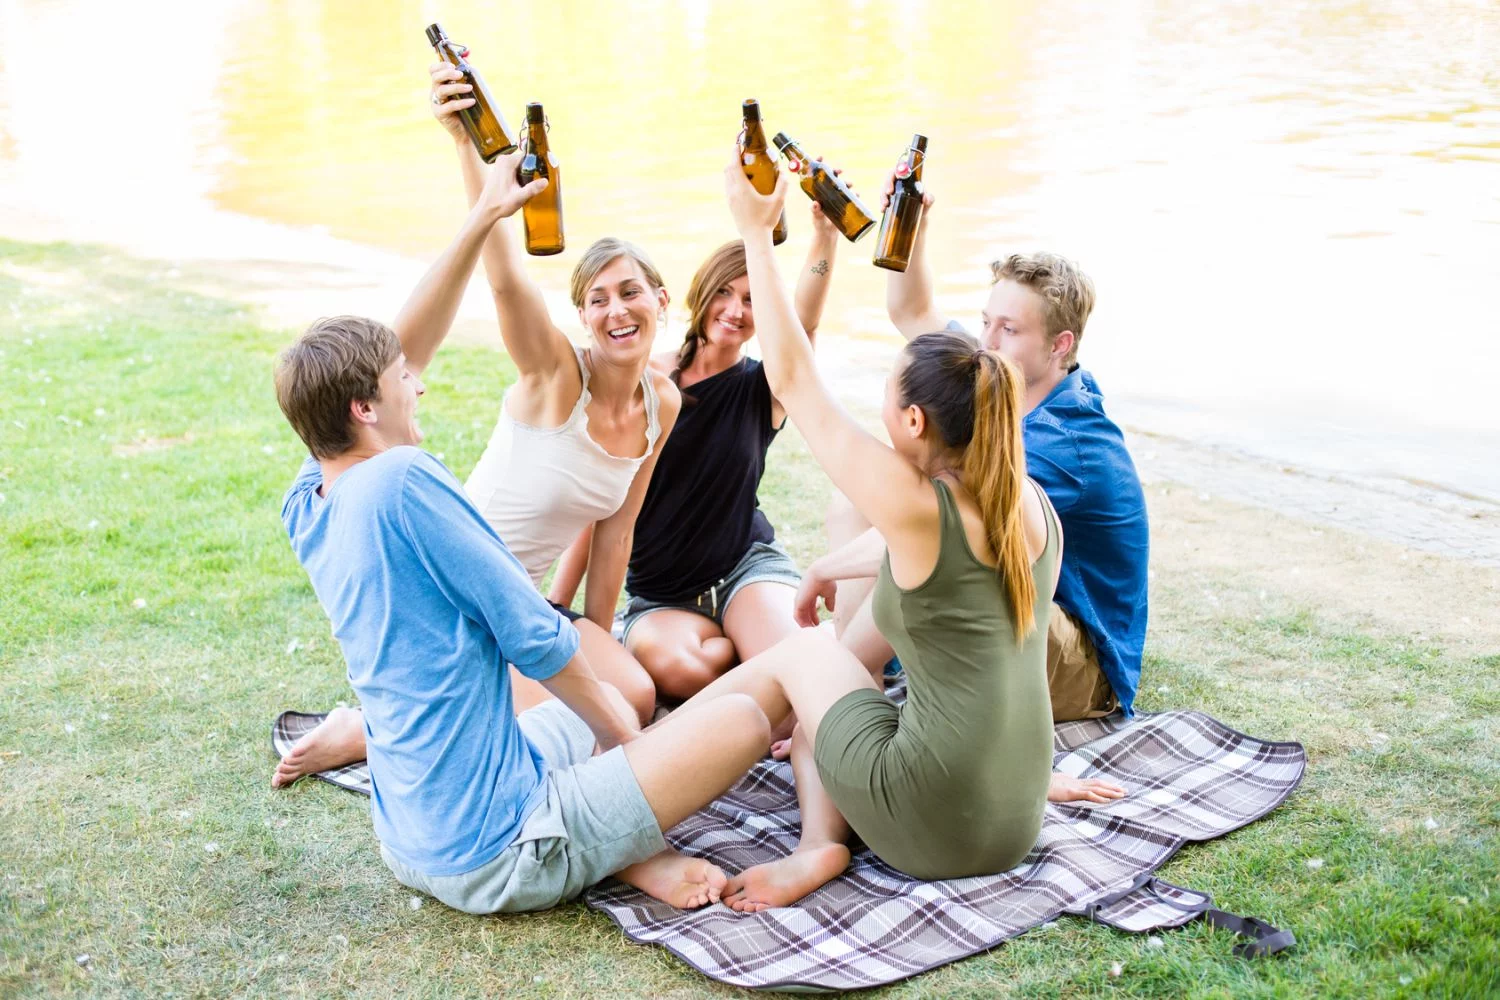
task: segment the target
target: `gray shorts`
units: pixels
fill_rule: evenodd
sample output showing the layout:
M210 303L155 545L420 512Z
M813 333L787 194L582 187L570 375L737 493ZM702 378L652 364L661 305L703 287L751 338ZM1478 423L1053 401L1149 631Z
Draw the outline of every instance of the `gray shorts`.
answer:
M621 615L622 629L619 633L622 643L628 639L629 632L640 619L654 612L664 610L687 610L709 618L722 627L724 613L740 590L753 583L778 582L797 588L801 581L801 574L792 558L777 542L754 542L727 576L699 595L675 601L656 601L632 595Z
M654 855L667 848L663 835L621 748L591 757L595 742L590 728L561 702L554 699L521 714L517 719L527 737L542 755L547 768L545 801L528 816L514 841L491 861L469 872L450 876L428 876L406 867L381 846L381 856L399 882L464 912L478 914L543 910L569 900L616 871Z

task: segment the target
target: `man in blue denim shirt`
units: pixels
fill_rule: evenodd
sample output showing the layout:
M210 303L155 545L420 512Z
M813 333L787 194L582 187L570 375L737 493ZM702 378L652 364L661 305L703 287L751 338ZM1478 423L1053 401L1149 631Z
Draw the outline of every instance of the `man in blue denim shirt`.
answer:
M1027 415L1023 424L1028 474L1041 485L1059 514L1064 536L1063 563L1049 625L1048 674L1055 721L1100 717L1119 708L1130 714L1138 686L1147 620L1148 523L1143 491L1120 429L1106 414L1098 384L1077 362L1078 344L1094 302L1094 284L1071 261L1054 254L1015 255L992 264L994 283L982 315L981 343L1014 361L1027 380ZM927 221L925 212L906 272L889 275L887 301L889 317L907 339L935 330L964 328L938 311L925 252ZM862 580L839 584L836 619L842 636L867 665L883 662L883 645L859 610L870 585ZM829 532L833 547L852 543L869 526L857 523L843 504L830 513ZM834 553L810 567L798 602L828 584L844 561Z

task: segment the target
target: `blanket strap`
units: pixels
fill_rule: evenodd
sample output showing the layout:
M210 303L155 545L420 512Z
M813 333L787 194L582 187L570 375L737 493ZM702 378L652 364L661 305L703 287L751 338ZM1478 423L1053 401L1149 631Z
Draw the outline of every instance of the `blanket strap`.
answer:
M1231 931L1250 939L1239 943L1233 949L1234 955L1244 958L1260 957L1274 954L1296 943L1292 931L1279 929L1254 917L1242 917L1210 906L1203 914L1205 920L1213 926Z
M1083 913L1088 919L1112 926L1119 926L1102 913L1109 907L1138 892L1144 891L1159 902L1184 912L1199 914L1212 926L1230 931L1248 939L1235 945L1232 953L1241 958L1260 957L1275 954L1296 943L1292 931L1282 930L1258 918L1240 916L1214 907L1212 898L1209 894L1185 890L1160 880L1151 872L1138 876L1129 886L1092 902ZM1158 886L1166 886L1201 897L1197 902L1183 902L1158 892Z

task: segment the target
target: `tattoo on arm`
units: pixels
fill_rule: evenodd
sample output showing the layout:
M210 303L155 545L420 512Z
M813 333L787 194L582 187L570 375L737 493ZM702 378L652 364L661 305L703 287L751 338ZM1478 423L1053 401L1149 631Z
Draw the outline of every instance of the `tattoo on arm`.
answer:
M825 259L821 259L815 264L810 267L811 273L821 276L828 273L830 269L829 262Z

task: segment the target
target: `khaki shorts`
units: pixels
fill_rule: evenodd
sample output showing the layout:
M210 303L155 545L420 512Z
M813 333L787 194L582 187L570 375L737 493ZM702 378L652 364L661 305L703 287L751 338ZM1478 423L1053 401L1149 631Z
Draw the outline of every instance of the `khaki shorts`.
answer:
M593 757L594 737L586 723L554 698L517 716L518 724L543 757L547 768L545 800L525 819L514 841L492 860L470 872L448 876L429 876L405 866L382 845L381 856L401 884L428 894L456 909L474 914L544 910L576 897L585 889L627 866L644 860L667 848L665 840L621 747Z
M1047 670L1054 723L1102 717L1110 714L1118 708L1118 701L1107 679L1102 673L1094 646L1086 631L1076 619L1054 603L1049 620Z

